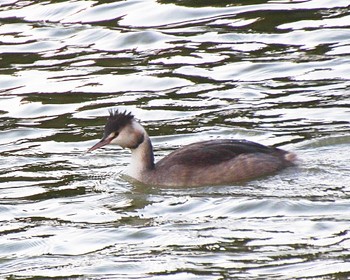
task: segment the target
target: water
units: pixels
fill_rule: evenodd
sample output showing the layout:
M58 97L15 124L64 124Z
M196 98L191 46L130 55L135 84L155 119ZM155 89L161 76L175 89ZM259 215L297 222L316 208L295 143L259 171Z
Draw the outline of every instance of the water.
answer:
M349 248L350 194L349 175L350 125L350 56L349 1L222 1L217 3L204 1L24 1L5 0L0 3L0 269L2 279L68 278L73 279L288 279L343 279L350 276ZM129 151L111 147L88 155L83 153L100 139L108 110L116 107L132 111L142 122L152 137L157 160L181 145L206 139L223 138L244 138L270 145L276 145L298 153L300 164L273 176L230 186L180 189L163 189L133 185L120 176L129 159Z

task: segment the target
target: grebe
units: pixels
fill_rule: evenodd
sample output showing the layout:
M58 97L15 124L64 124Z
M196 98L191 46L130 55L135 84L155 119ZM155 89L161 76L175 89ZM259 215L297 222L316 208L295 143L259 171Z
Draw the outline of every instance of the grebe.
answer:
M171 153L155 164L151 141L146 131L140 123L135 120L134 116L130 113L110 110L108 119L104 129L104 135L102 140L89 149L88 152L95 150L108 144L114 144L131 150L131 162L127 170L126 175L144 184L156 186L181 187L189 187L211 185L223 185L256 178L262 176L271 174L286 167L293 165L295 154L280 149L266 146L245 140L222 139L205 141L187 145Z

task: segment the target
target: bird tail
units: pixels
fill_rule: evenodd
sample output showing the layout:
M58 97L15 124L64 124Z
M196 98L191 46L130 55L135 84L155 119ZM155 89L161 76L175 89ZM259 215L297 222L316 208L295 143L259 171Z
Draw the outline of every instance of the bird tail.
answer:
M291 152L287 152L284 156L284 159L289 163L292 165L294 165L297 160L297 158L296 154Z

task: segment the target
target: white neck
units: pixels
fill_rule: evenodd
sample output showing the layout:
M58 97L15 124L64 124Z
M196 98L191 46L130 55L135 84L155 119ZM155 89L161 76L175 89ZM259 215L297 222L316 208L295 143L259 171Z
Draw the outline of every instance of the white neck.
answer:
M140 181L142 181L142 176L145 172L150 171L154 169L154 161L153 150L151 142L146 132L144 134L144 140L137 148L133 149L131 149L132 154L131 157L131 161L126 171L127 175Z

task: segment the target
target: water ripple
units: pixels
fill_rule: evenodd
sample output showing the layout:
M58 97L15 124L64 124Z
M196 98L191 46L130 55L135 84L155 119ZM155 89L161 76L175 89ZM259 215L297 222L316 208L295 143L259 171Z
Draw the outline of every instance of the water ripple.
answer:
M0 3L0 219L0 276L7 278L130 278L175 279L347 278L350 272L348 267L349 235L349 128L349 2L344 0L272 1L223 1L216 3L205 1L72 1L17 1L7 0ZM298 154L299 164L276 175L230 186L180 189L162 189L129 184L121 174L129 160L130 152L116 148L104 149L90 155L84 152L101 138L108 109L117 108L132 111L150 133L158 160L179 146L202 140L221 138L244 138L270 145L281 146Z

